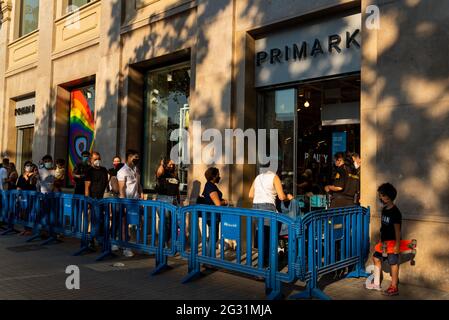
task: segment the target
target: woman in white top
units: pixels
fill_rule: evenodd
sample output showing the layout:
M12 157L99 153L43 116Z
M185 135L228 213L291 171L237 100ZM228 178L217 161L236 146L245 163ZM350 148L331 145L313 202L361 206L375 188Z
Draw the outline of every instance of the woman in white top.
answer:
M274 172L262 167L261 172L255 179L252 185L248 196L253 199L253 209L272 211L273 212L277 212L275 202L277 196L281 201L288 200L292 200L293 196L290 194L285 194L283 190L281 180ZM270 223L268 219L264 219L264 225L263 236L264 240L263 253L263 267L267 266L269 261L270 233ZM259 240L255 240L257 244ZM258 234L255 238L258 239Z

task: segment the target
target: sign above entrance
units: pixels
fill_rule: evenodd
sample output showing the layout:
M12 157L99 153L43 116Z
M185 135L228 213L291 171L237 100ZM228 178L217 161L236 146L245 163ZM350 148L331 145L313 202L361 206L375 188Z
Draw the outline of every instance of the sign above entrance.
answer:
M356 14L351 16L325 21L319 24L309 25L272 34L256 41L255 47L256 53L255 59L256 87L273 85L358 71L360 71L361 51L361 14Z
M35 97L16 101L15 111L14 114L15 114L16 126L17 127L27 126L34 125L35 119Z

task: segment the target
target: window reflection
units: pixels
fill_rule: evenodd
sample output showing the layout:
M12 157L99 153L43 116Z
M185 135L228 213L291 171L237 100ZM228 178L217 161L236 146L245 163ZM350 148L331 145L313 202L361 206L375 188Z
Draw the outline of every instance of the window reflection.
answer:
M144 170L144 178L143 180L144 188L149 190L154 191L157 183L156 172L162 159L169 159L171 150L175 145L182 149L183 144L179 141L170 141L170 137L172 132L177 129L188 129L189 125L189 111L190 67L185 65L168 68L148 72L146 76L145 113ZM181 192L183 193L187 191L187 164L181 164L177 166ZM184 150L178 150L181 155Z

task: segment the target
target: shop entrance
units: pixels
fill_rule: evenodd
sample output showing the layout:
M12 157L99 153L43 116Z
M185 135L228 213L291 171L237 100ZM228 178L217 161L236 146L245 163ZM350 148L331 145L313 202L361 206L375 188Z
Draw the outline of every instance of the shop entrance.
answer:
M324 187L332 182L333 170L333 157L338 152L342 152L348 155L353 152L360 153L360 74L352 75L323 80L299 83L288 87L265 90L259 95L258 126L263 129L278 129L279 137L278 174L282 181L285 191L298 196L325 195Z

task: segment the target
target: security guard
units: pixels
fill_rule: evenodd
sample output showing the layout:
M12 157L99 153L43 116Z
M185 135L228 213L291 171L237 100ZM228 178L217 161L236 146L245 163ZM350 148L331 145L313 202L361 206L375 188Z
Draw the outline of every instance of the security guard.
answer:
M360 155L354 152L351 156L352 162L348 174L348 178L344 192L347 197L352 197L354 205L360 205L360 168L361 162Z
M354 196L350 196L345 193L348 191L347 182L348 184L349 172L350 170L346 164L345 166L345 157L343 153L337 153L334 158L336 170L333 179L333 184L325 186L325 191L332 194L330 207L332 208L345 207L354 205Z

